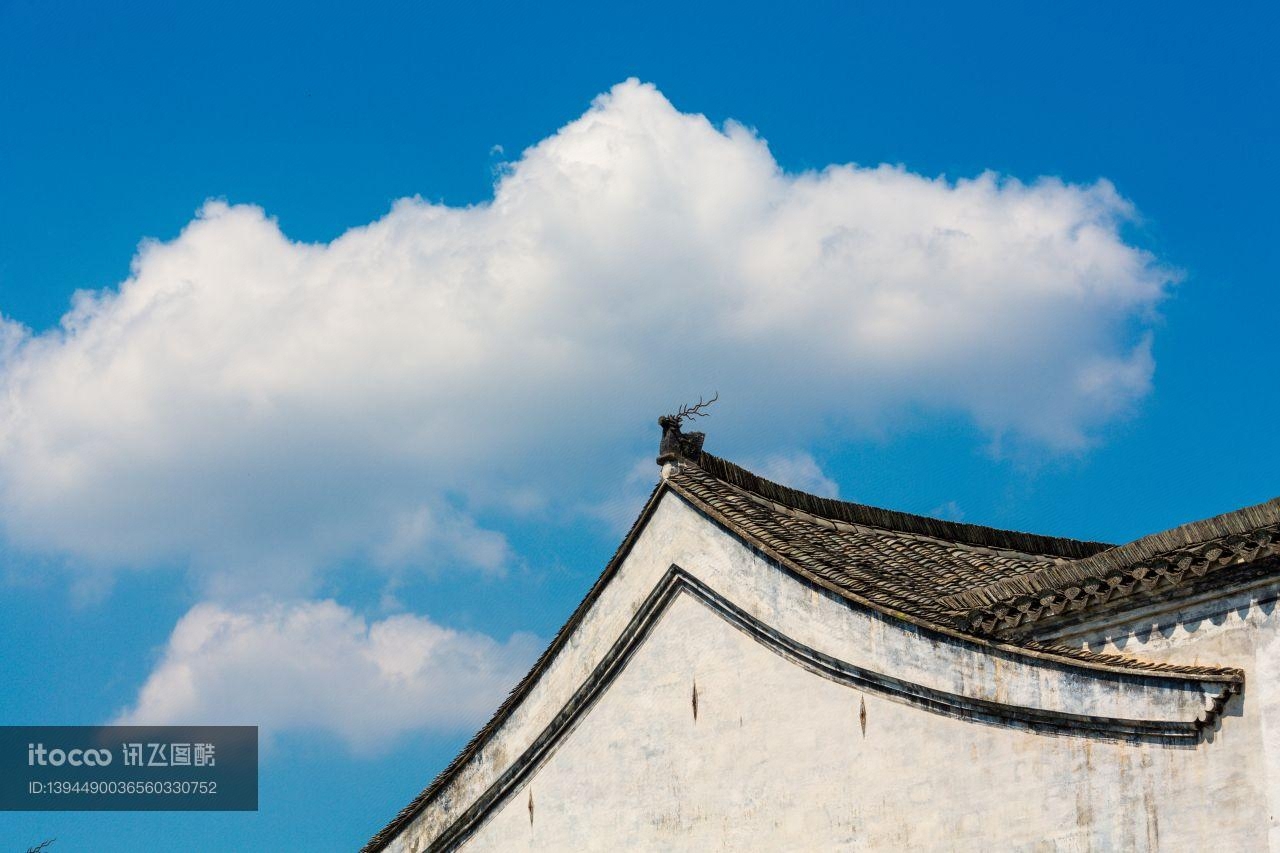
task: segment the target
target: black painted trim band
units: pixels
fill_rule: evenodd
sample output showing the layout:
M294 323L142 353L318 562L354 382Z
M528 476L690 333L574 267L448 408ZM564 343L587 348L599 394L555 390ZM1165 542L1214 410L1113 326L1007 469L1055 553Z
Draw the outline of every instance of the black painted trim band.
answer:
M841 661L799 642L757 619L675 564L642 604L592 673L522 755L427 847L430 852L452 850L468 839L547 759L593 706L654 629L663 613L682 594L687 594L772 651L824 678L939 714L971 721L1059 735L1194 746L1227 695L1227 686L1206 720L1154 721L1071 714L968 697L908 682ZM1181 680L1174 677L1135 673L1136 680ZM1187 681L1189 689L1200 683Z

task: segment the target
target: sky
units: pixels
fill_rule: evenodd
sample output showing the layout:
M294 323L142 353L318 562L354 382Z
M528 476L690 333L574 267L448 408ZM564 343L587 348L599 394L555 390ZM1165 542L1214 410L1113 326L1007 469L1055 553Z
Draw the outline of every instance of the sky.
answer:
M1276 391L1278 30L1274 6L1162 4L833 4L458 5L50 4L0 2L0 724L247 723L263 727L258 813L0 813L0 845L17 850L56 835L56 850L349 850L361 845L442 769L525 671L601 571L656 479L657 416L717 391L706 448L797 488L890 508L1039 533L1120 542L1280 494Z

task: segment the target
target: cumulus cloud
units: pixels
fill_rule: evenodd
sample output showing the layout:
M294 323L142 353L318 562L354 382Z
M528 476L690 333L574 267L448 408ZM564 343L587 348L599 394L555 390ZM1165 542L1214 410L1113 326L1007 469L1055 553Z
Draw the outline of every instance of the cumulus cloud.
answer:
M871 429L896 412L938 411L967 416L993 439L1070 452L1147 393L1154 365L1144 328L1171 275L1120 233L1134 211L1108 182L1072 186L1050 177L1027 183L990 174L956 181L917 175L901 167L841 165L795 175L780 170L763 139L743 126L679 112L653 86L627 81L598 98L586 113L508 164L487 203L459 208L405 198L382 218L322 245L294 242L258 207L211 202L175 240L144 243L119 288L78 294L60 328L35 334L7 322L0 330L0 524L16 545L92 563L122 565L175 561L218 572L249 564L255 578L305 576L312 566L353 557L395 566L437 562L497 571L510 552L500 534L474 520L555 504L561 493L591 484L591 458L616 457L637 428L684 396L717 389L736 417L766 431L803 424Z
M259 724L268 734L290 730L317 731L337 735L357 752L375 751L410 730L465 731L484 720L531 665L541 645L531 634L515 634L503 643L485 635L451 630L422 617L403 614L370 623L348 609L329 600L271 604L249 609L231 609L212 603L197 604L176 625L161 660L140 691L135 704L116 718L120 724Z

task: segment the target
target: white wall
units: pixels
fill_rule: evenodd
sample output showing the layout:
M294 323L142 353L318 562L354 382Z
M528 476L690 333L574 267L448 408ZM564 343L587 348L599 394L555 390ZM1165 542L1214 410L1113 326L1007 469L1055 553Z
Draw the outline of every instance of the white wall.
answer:
M1100 623L1088 624L1052 634L1048 639L1104 652L1118 651L1148 660L1188 664L1237 666L1247 672L1244 694L1232 700L1231 712L1242 716L1250 748L1258 750L1259 775L1255 783L1266 791L1268 801L1252 817L1268 829L1269 849L1280 850L1280 611L1276 608L1280 597L1280 583L1272 580L1223 598L1149 608L1145 612L1129 615L1113 624Z
M785 661L687 595L679 600L606 695L542 768L464 847L467 852L523 850L815 850L848 849L1046 850L1263 849L1267 832L1257 816L1263 805L1245 727L1239 719L1228 721L1215 743L1185 749L1046 735L948 718L833 683ZM697 681L699 716L693 719L690 694ZM859 721L862 701L868 711L865 737Z

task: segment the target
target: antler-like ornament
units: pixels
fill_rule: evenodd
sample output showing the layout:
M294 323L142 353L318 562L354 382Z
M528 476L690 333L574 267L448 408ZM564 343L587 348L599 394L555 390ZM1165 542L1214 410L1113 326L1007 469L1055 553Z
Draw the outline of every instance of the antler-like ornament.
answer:
M704 400L700 397L697 404L681 406L676 413L662 416L657 420L663 431L657 460L658 464L677 463L682 459L695 460L700 457L705 434L701 432L682 433L681 426L685 420L708 416L707 408L718 400L718 391L709 400Z
M681 406L677 413L671 416L677 424L682 424L687 419L691 419L701 417L706 417L709 413L704 410L718 400L718 391L713 394L712 398L704 401L700 395L698 403L691 406L687 405Z

